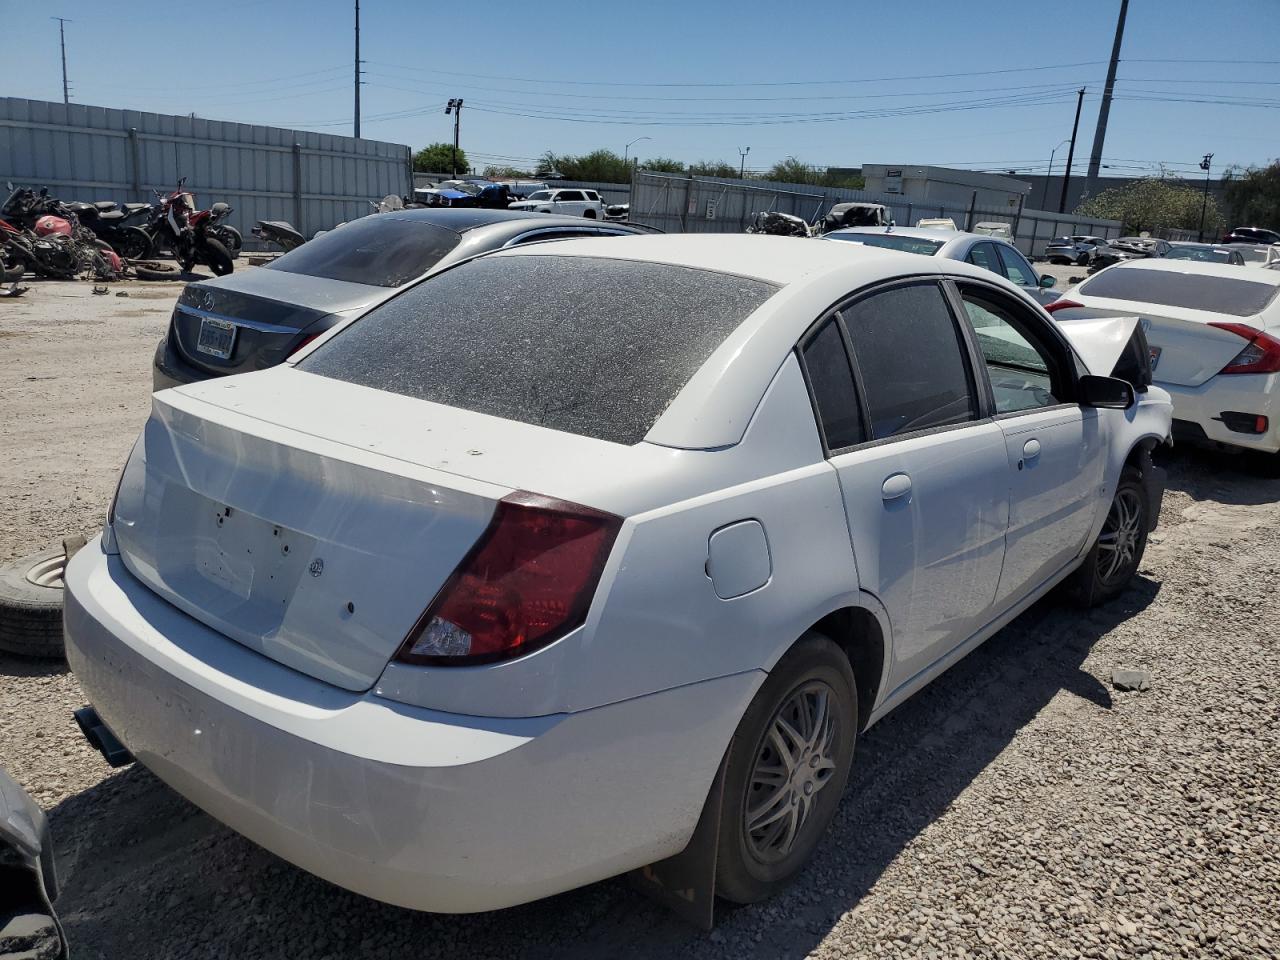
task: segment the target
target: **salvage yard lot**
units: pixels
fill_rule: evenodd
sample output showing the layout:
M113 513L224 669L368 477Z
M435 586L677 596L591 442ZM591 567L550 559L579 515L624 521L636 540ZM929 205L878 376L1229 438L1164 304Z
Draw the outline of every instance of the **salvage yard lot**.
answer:
M811 867L793 889L765 904L723 911L713 936L692 932L615 880L501 913L468 917L424 916L373 903L313 878L253 846L180 799L139 766L113 773L76 733L69 713L84 701L66 670L0 656L0 763L50 812L65 891L58 905L76 957L780 957L939 957L1280 956L1280 799L1274 759L1280 754L1280 598L1280 483L1252 459L1181 450L1163 459L1171 475L1161 520L1135 585L1116 602L1086 614L1051 600L1038 605L862 738L842 810ZM151 359L179 286L114 283L107 296L92 296L89 284L34 283L25 298L0 304L0 560L14 558L73 532L96 533L122 464L148 410ZM1152 689L1141 693L1112 690L1112 669L1149 669ZM1059 290L1080 269L1060 269Z

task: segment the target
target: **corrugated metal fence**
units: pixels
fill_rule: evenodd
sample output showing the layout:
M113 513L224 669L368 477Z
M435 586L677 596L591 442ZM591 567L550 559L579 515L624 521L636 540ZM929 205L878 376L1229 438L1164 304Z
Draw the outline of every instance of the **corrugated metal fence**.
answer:
M243 232L247 248L255 243L248 230L260 219L288 220L306 235L372 212L368 202L390 194L405 195L411 190L410 151L407 145L233 122L13 98L0 98L0 183L48 187L51 193L65 200L150 202L154 190L171 191L182 175L202 208L221 200L235 208L228 221Z
M1050 239L1064 235L1083 234L1113 238L1120 235L1121 225L1118 221L1086 219L1044 211L1009 209L998 210L935 202L918 202L900 195L884 195L860 191L795 184L698 177L637 171L632 182L630 220L669 232L742 232L757 211L776 211L796 215L813 224L838 202L857 201L887 204L897 225L914 226L919 219L950 217L962 231L982 222L1005 222L1012 226L1016 245L1027 255L1041 255Z

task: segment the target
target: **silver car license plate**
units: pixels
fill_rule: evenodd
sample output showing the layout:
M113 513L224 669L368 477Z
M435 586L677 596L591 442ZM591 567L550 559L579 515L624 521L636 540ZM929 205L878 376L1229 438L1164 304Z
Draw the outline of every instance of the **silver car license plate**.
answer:
M237 328L234 323L214 318L202 318L197 344L197 351L222 359L229 359L234 346Z

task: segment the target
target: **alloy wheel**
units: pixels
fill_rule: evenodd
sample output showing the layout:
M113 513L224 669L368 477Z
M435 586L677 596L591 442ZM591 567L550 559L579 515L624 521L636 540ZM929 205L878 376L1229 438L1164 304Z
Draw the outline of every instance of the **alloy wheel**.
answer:
M1108 586L1129 575L1128 569L1134 560L1141 533L1142 514L1141 503L1137 494L1133 489L1125 488L1118 492L1111 506L1098 541L1097 575L1103 585Z
M780 706L771 720L761 743L749 780L743 826L747 847L754 857L763 863L775 863L785 858L794 848L812 814L819 794L833 778L836 770L841 731L837 711L832 709L835 692L823 681L811 681L796 689Z

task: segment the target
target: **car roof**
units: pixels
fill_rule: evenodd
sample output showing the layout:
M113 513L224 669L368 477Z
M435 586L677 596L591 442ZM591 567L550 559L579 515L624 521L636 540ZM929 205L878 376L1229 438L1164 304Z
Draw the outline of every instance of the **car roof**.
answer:
M536 213L530 211L480 208L421 208L402 210L378 215L390 219L428 223L461 233L480 227L497 223L538 218L545 221L550 225L561 223L582 224L584 218Z
M1218 249L1229 252L1233 250L1233 245L1226 245L1218 243L1210 243L1186 241L1172 242L1171 240L1170 244L1174 249L1189 248L1201 248ZM1245 245L1236 245L1240 247Z
M1260 271L1241 271L1238 266L1226 263L1216 263L1178 259L1170 260L1155 258L1122 262L1107 268L1109 270L1142 269L1220 277L1246 282L1260 282L1280 287L1280 272Z

